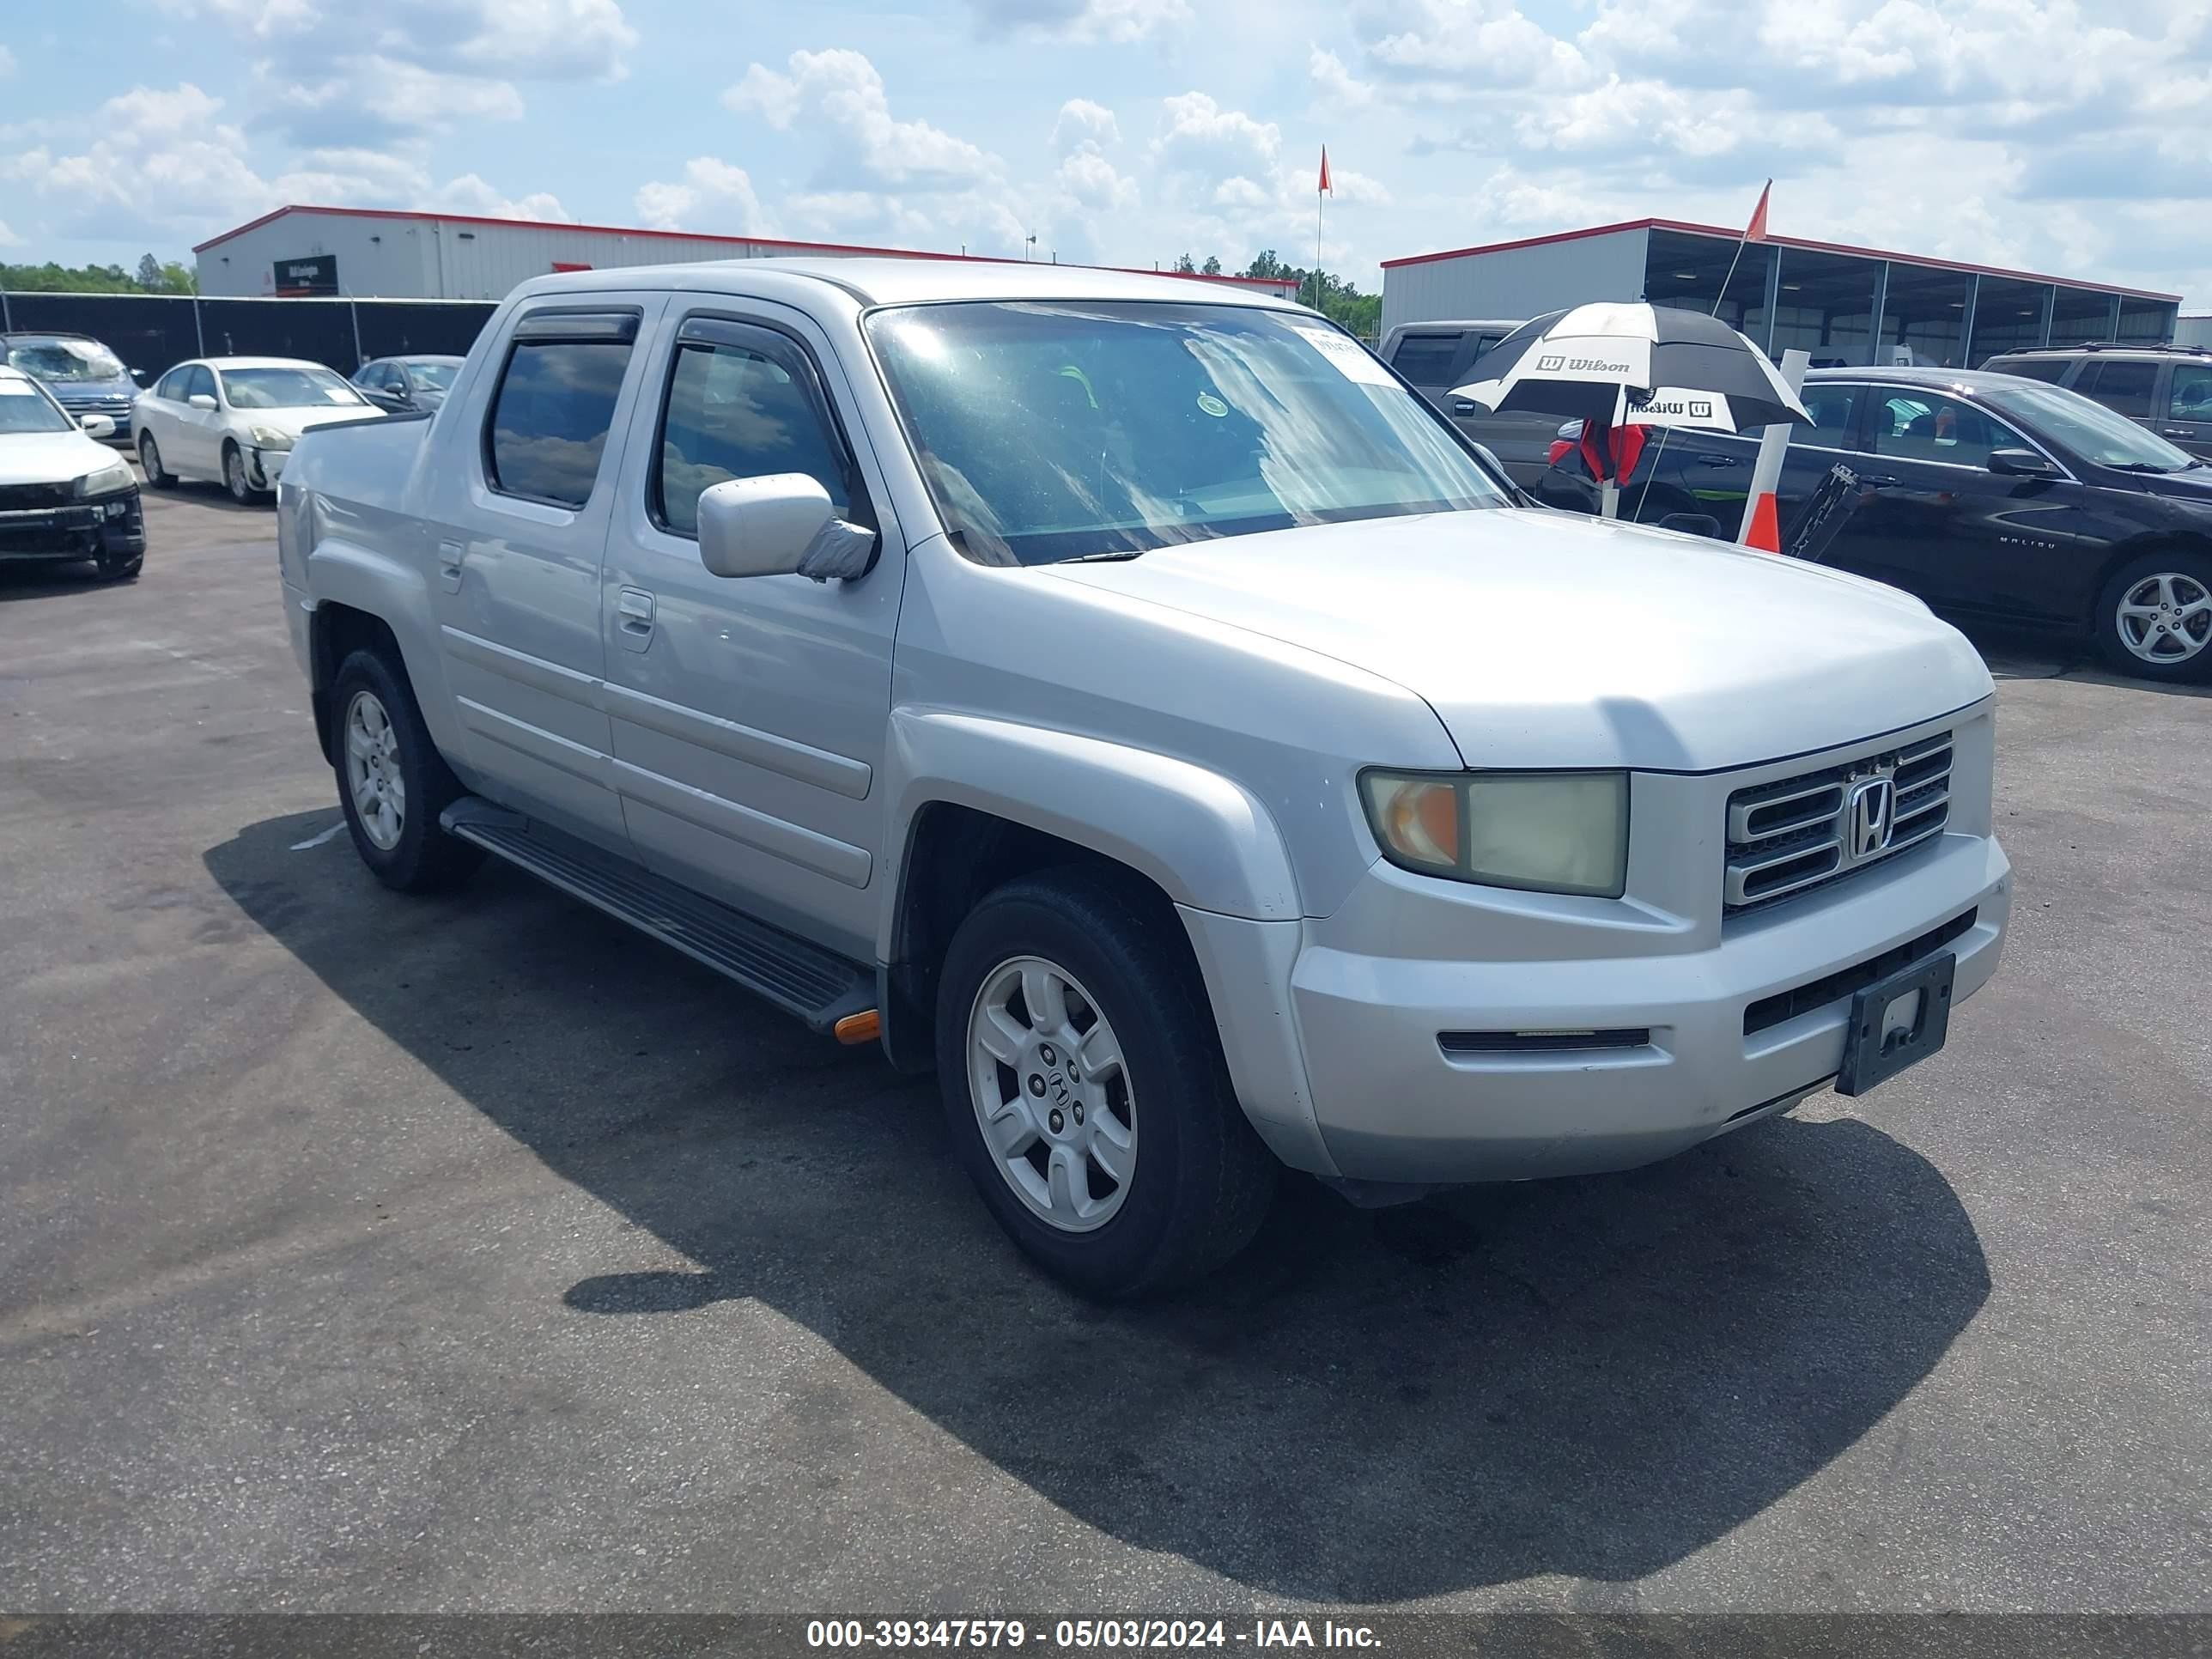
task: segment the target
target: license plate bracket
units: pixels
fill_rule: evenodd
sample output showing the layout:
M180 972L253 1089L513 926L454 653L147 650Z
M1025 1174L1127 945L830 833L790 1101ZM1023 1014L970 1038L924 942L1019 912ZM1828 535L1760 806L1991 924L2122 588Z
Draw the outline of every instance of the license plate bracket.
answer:
M1946 951L1866 987L1853 996L1836 1092L1847 1097L1860 1095L1942 1048L1946 1039L1956 963L1955 954Z

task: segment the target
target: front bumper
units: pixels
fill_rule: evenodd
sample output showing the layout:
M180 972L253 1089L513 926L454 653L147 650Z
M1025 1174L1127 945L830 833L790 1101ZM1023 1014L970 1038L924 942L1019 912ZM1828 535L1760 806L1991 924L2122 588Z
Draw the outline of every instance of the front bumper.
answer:
M146 544L140 493L134 489L117 495L55 507L19 511L0 511L0 562L103 560L112 562L143 554Z
M289 457L290 451L251 447L246 452L251 482L256 489L271 491L275 489Z
M1293 971L1292 994L1320 1135L1344 1177L1376 1182L1428 1182L1511 1179L1623 1169L1657 1160L1793 1103L1832 1079L1843 1060L1849 993L1748 1034L1746 1012L1755 1002L1835 976L1972 914L1972 923L1944 946L1957 956L1954 1006L1984 985L1997 967L2010 901L2009 865L1994 838L1947 835L1861 890L1811 897L1695 952L1596 960L1489 963L1408 960L1310 942ZM1495 1050L1444 1045L1444 1033L1485 1033L1510 1046L1517 1033L1649 1033L1622 1046Z
M1956 958L1954 1006L1985 985L1998 965L2011 900L2010 866L1990 826L1993 725L1987 703L1853 750L1873 750L1948 728L1956 735L1947 830L1884 861L1765 907L1729 913L1723 900L1721 842L1731 790L1818 769L1822 755L1712 775L1632 774L1628 892L1620 901L1518 893L1413 874L1379 860L1330 916L1278 923L1182 912L1216 1010L1232 1079L1257 1131L1292 1166L1353 1182L1413 1185L1528 1178L1622 1169L1652 1162L1791 1105L1838 1075L1856 983L1948 950Z

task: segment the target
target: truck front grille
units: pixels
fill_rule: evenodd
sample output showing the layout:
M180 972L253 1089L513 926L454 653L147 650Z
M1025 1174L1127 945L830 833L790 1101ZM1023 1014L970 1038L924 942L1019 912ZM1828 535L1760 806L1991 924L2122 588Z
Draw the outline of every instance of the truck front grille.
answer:
M1729 915L1766 905L1860 871L1941 833L1948 823L1954 739L1948 730L1900 747L1815 771L1735 791L1728 799L1724 907Z
M0 484L0 513L27 511L46 511L70 506L76 500L76 488L74 480L54 483Z

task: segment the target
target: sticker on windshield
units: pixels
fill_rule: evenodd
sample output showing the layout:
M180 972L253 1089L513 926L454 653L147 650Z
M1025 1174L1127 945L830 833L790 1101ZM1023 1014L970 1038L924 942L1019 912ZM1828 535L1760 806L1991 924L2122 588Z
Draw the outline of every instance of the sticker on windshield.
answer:
M1294 331L1322 354L1346 378L1360 383L1388 386L1396 384L1382 363L1348 336L1316 326L1293 325Z
M1209 416L1218 418L1225 417L1229 411L1229 406L1224 400L1210 392L1200 392L1196 400L1199 410Z

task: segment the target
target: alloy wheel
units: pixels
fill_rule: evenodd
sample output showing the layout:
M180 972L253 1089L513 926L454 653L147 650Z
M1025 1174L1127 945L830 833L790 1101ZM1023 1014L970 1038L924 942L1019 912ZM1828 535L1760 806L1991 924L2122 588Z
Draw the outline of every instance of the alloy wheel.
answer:
M398 750L398 736L383 703L372 691L357 691L349 705L344 726L347 778L349 793L364 833L376 848L387 853L398 847L404 825L406 792Z
M1067 970L1042 957L1025 955L1003 962L983 978L967 1023L970 1094L985 1146L1000 1175L1032 1213L1059 1231L1084 1234L1103 1225L1119 1212L1131 1187L1139 1151L1133 1097L1119 1041L1097 1000Z
M2130 653L2143 661L2164 666L2191 661L2212 643L2212 594L2198 579L2182 572L2149 574L2130 586L2120 598L2114 619L2119 638Z

